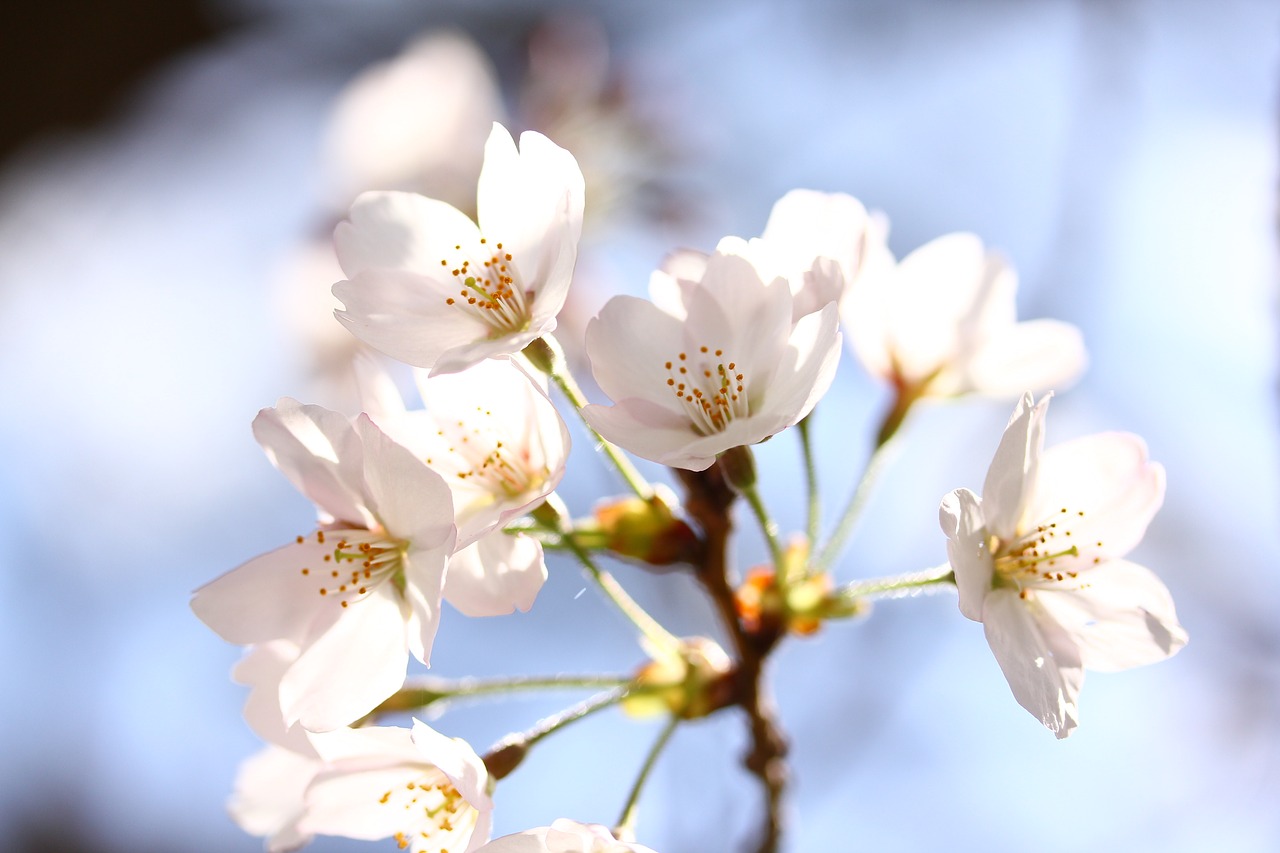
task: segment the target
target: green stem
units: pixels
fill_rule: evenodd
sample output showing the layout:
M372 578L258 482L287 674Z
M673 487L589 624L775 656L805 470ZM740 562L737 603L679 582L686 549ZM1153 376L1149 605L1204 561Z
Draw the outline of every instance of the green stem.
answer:
M851 602L871 598L897 598L914 596L922 593L939 591L955 584L954 572L948 563L942 566L921 571L894 576L852 582L839 588L833 595Z
M820 533L821 511L817 472L809 426L814 415L812 411L808 416L801 420L798 425L805 471L807 495L807 522L806 533L810 555L816 547Z
M777 579L777 585L784 601L786 600L786 591L790 580L783 550L778 535L778 527L771 517L756 488L753 484L744 488L740 488L740 492L747 502L758 521L769 548Z
M541 720L525 731L508 735L492 747L482 759L493 779L503 779L517 768L534 745L544 738L576 721L621 702L631 691L625 686L591 697L563 711Z
M638 815L638 805L641 792L660 756L680 722L678 717L672 716L662 730L650 750L632 787L615 831L615 836L622 840L634 838L634 829Z
M642 499L648 500L653 494L652 487L629 459L614 444L603 438L583 416L583 409L589 402L569 370L562 348L553 335L548 334L531 344L525 355L533 365L547 374L569 401L590 433L594 436L600 448L611 461L632 491Z
M598 567L587 550L580 545L573 531L565 528L565 520L569 516L559 496L553 493L532 513L535 519L559 535L603 592L636 626L645 636L659 648L675 652L680 648L681 642L640 606L625 590L610 573Z
M495 694L541 690L617 688L631 684L632 678L625 676L606 675L600 676L554 675L550 676L518 676L483 679L479 678L466 678L453 681L429 676L412 680L376 708L370 716L420 709L442 699L463 698Z
M879 477L893 456L897 443L890 437L876 447L868 460L857 485L849 500L831 537L811 563L812 571L816 573L828 570L839 557L854 529Z

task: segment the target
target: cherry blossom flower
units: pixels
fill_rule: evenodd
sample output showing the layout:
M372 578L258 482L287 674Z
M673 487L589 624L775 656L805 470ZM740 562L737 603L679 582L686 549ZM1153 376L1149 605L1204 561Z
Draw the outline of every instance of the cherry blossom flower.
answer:
M846 194L794 189L774 204L762 236L748 240L745 251L765 282L779 276L786 279L792 294L793 320L817 311L832 302L840 302L847 290L864 275L877 275L893 267L893 258L885 243L887 227L882 219L868 213L860 201ZM670 311L683 312L681 292L703 277L709 255L692 250L680 250L669 255L651 278L650 289L655 301Z
M427 663L438 622L446 562L457 540L450 492L442 477L384 434L364 414L353 423L335 412L285 398L274 408L262 410L254 422L254 434L272 461L320 510L319 528L290 544L252 560L198 590L191 603L196 614L224 639L237 644L260 644L282 640L297 644L297 659L283 661L278 694L284 728L296 722L319 732L343 726L371 710L403 684L409 653Z
M944 497L939 514L964 616L984 624L987 640L1018 702L1061 739L1078 724L1077 698L1085 669L1116 671L1162 660L1177 652L1187 641L1167 589L1149 569L1121 559L1137 544L1164 497L1164 468L1148 460L1144 442L1130 433L1106 433L1084 437L1042 451L1048 395L1036 405L1028 393L1017 406L988 471L981 498L963 488Z
M348 280L337 283L332 290L345 307L335 315L357 337L387 355L438 374L456 372L485 359L506 357L553 329L567 293L576 258L582 223L584 185L574 157L537 132L522 133L519 152L508 131L495 123L488 140L477 192L479 226L451 205L411 193L375 192L360 195L334 233L338 256Z
M719 453L734 447L758 443L801 420L813 407L832 381L839 356L838 317L834 303L793 323L791 294L785 278L762 281L743 241L727 237L708 260L700 280L682 285L679 304L656 304L630 296L613 297L588 326L586 340L594 376L602 391L615 401L615 406L588 405L582 414L603 437L638 455L672 467L703 471Z
M509 361L484 361L459 373L429 377L425 371L414 371L426 409L409 411L391 381L369 360L359 361L364 405L377 425L444 477L451 490L458 535L457 552L450 558L443 597L467 616L499 615L529 609L547 575L540 544L530 536L505 534L501 527L537 504L555 489L563 476L570 445L569 432L540 382Z
M316 835L333 835L365 840L395 838L399 847L417 853L467 853L482 846L490 834L492 805L488 770L470 746L460 739L446 737L416 719L412 730L396 727L365 727L308 735L311 750L296 752L273 745L242 763L229 810L239 825L251 834L268 836L268 851L295 850Z
M557 819L551 826L538 828L496 839L478 849L484 853L655 853L650 848L642 845L620 841L604 826L581 823L566 819Z
M985 249L978 237L960 232L938 238L907 255L900 263L875 274L862 276L849 292L841 308L851 347L868 371L894 385L902 394L914 397L945 397L971 393L1012 397L1027 388L1042 389L1067 386L1082 372L1086 358L1078 328L1053 320L1015 321L1016 274L1011 267Z

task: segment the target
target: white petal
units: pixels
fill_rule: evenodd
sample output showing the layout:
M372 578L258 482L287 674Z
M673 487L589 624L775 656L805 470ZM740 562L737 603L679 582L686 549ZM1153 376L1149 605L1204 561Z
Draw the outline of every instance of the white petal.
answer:
M410 652L424 664L430 664L430 656L440 617L440 604L443 592L448 556L447 550L435 549L409 552L403 560L405 576L405 596L410 610L407 631Z
M1073 384L1086 367L1087 358L1080 330L1071 324L1050 320L1034 320L1010 325L996 333L976 351L965 367L962 381L964 390L991 396L1013 396L1027 389L1041 391L1051 389L1061 390Z
M539 827L499 838L492 841L478 849L478 853L548 853L547 838L550 827Z
M1146 568L1123 560L1114 560L1101 565L1089 574L1086 586L1078 591L1039 591L1038 598L1046 612L1063 627L1080 650L1086 668L1102 671L1118 671L1159 661L1173 655L1187 643L1187 634L1178 622L1171 596L1162 582Z
M983 621L983 603L991 590L994 567L986 542L987 533L984 522L981 502L977 495L966 489L957 489L943 498L940 508L940 525L948 539L947 551L959 595L959 608L964 616L975 621Z
M275 407L262 409L253 421L253 433L271 461L299 490L333 518L357 525L366 525L371 519L364 505L360 479L360 449L350 422L345 416L319 406L301 404L291 398L281 398Z
M582 417L604 438L636 455L665 465L693 470L704 470L714 462L716 454L733 445L726 445L710 452L690 454L690 446L700 438L693 430L688 417L644 399L632 397L620 400L615 406L588 405L582 409Z
M445 299L457 296L457 289L453 283L402 270L379 270L362 272L333 286L333 294L345 307L334 315L357 338L393 358L418 367L432 368L441 355L455 348L487 339L490 327L457 306L448 304Z
M322 765L318 760L272 745L241 762L228 809L232 817L241 828L253 835L268 837L267 849L274 852L297 849L310 841L310 835L299 831L298 824L304 809L303 796L306 788Z
M987 640L1018 702L1059 738L1066 737L1078 724L1077 698L1083 679L1083 670L1078 651L1064 631L1050 619L1037 619L1032 612L1035 602L1022 600L1016 591L1000 589L986 596L983 619Z
M489 833L488 818L494 806L488 792L489 772L483 761L469 744L461 738L450 738L438 732L419 720L414 719L411 738L423 761L437 767L452 783L465 800L478 811L483 822L476 825L476 834L486 840Z
M381 426L385 422L403 417L406 412L404 400L395 382L376 357L367 351L362 350L357 352L353 360L353 366L360 398L361 411L369 415L372 420Z
M547 576L541 547L536 539L523 535L510 535L496 529L470 546L455 553L450 559L445 580L444 597L458 610L468 617L495 616L509 614L514 610L529 611Z
M1046 395L1037 405L1028 392L1017 404L988 470L982 493L983 509L987 531L1005 540L1015 539L1036 489L1044 440L1044 421L1051 395Z
M381 766L356 759L339 762L315 779L304 795L308 812L299 824L307 833L340 836L364 840L375 840L389 837L410 827L416 815L411 816L402 796L383 798L388 793L399 795L411 783L416 785L431 769L417 763L399 763Z
M1140 541L1150 521L1164 500L1165 476L1163 467L1148 460L1146 444L1134 434L1113 432L1091 435L1056 445L1045 452L1040 464L1040 479L1028 518L1032 521L1053 521L1059 523L1057 543L1077 545L1081 555L1073 561L1072 569L1079 570L1093 565L1095 558L1100 562L1125 555Z
M196 590L190 605L196 616L228 642L244 645L282 639L298 642L315 630L316 626L332 620L335 603L319 595L315 578L325 555L332 553L333 544L320 544L312 534L299 544L291 544L253 559ZM302 575L303 569L310 569L308 575Z
M282 709L286 722L298 721L309 731L330 731L350 723L366 714L403 685L408 659L405 623L407 612L392 584L384 583L363 599L351 603L329 630L314 639L284 676L280 689Z
M543 312L553 317L562 306L574 265L582 224L584 192L583 176L572 155L539 133L523 132L518 153L509 133L496 122L485 148L485 162L479 178L477 200L481 228L491 243L502 242L505 251L510 253L526 287L555 304Z
M955 360L963 348L961 338L988 282L986 256L981 242L975 235L958 233L937 238L907 255L898 265L886 296L887 324L891 349L901 375L909 382L919 382Z
M441 476L412 455L409 450L391 439L371 421L367 415L362 414L357 420L355 427L364 448L364 466L363 475L371 507L390 535L410 541L414 550L439 549L445 553L452 552L456 529L453 524L453 508L451 492Z
M423 275L438 275L442 260L449 260L451 266L461 253L454 246L461 245L468 258L479 244L479 233L475 224L465 215L447 203L409 192L367 192L359 196L351 206L347 219L336 227L334 237L338 258L347 277L353 279L365 272L395 270Z
M841 336L838 329L839 319L837 305L829 302L825 307L801 318L793 327L777 369L766 392L764 406L760 414L770 414L783 420L789 425L794 425L807 415L829 388L836 372L841 351Z
M285 722L279 699L279 685L284 674L301 653L296 643L286 640L277 640L253 646L232 672L233 681L252 688L243 710L243 716L252 730L266 742L279 745L297 753L314 757L315 753L306 732L296 725L290 727Z
M589 321L586 332L586 348L595 380L603 392L615 401L630 397L642 396L656 400L675 396L666 383L672 374L665 364L678 362L678 354L684 350L683 326L680 321L647 301L630 296L615 296L606 303L597 317Z

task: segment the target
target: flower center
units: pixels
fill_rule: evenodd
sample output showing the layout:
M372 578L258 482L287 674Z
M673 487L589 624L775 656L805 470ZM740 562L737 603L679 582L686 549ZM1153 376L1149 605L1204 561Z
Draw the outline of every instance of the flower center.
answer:
M457 295L446 297L445 302L489 326L496 337L526 329L530 320L529 309L533 293L525 290L510 252L503 251L503 243L495 243L495 251L477 267L469 257L453 263L445 257L440 262L460 285ZM488 245L485 238L481 238L482 250ZM455 246L455 250L461 252L461 244Z
M475 416L441 425L436 434L447 445L445 458L427 457L425 463L444 475L464 482L483 495L487 503L493 498L514 499L537 490L552 473L545 464L535 465L530 447L524 442L506 442L503 438L507 431L494 424L492 410L477 405Z
M691 358L687 352L680 352L675 360L664 362L668 374L667 385L679 400L690 419L694 430L702 436L723 431L735 417L747 417L750 413L745 387L745 377L735 362L725 360L723 350L701 346Z
M335 544L332 552L324 554L322 565L301 567L300 574L314 583L317 594L334 600L343 608L349 607L351 602L362 600L381 584L398 576L402 568L402 559L408 546L404 541L388 537L384 533L361 529L316 530L313 535L319 544ZM300 545L306 537L297 536Z
M1085 511L1063 507L1055 515L1014 539L1005 541L993 536L988 540L988 549L993 556L996 573L994 584L1019 588L1022 598L1028 598L1028 588L1064 584L1078 589L1086 585L1078 581L1081 568L1099 564L1105 559L1098 553L1105 543L1083 541L1078 529L1085 519Z
M401 850L412 847L413 853L449 853L451 841L457 840L458 833L469 831L476 821L477 812L442 774L436 771L408 783L404 787L387 790L379 799L380 804L406 811L404 829L393 836Z

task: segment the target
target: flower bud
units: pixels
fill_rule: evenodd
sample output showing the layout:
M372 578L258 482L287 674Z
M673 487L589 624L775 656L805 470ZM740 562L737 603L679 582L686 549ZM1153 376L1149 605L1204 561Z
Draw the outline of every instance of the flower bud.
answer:
M784 552L784 570L792 580L787 586L786 601L778 587L776 573L771 566L758 566L749 571L743 583L735 593L735 602L739 615L748 631L754 633L764 631L786 632L806 636L817 632L823 619L831 615L829 605L832 600L833 583L830 574L824 573L806 576L802 573L808 554L808 544L797 539Z
M667 488L658 487L650 498L628 497L619 498L599 504L594 511L595 529L602 537L607 548L619 555L636 559L655 566L664 566L679 562L688 562L696 556L699 545L698 536L686 522L675 516L673 509L676 499Z
M702 718L730 703L733 693L733 669L731 660L718 644L707 638L695 637L682 640L679 649L669 652L650 648L653 659L639 670L635 678L636 691L622 702L624 710L634 717L644 717L667 713L686 719Z

